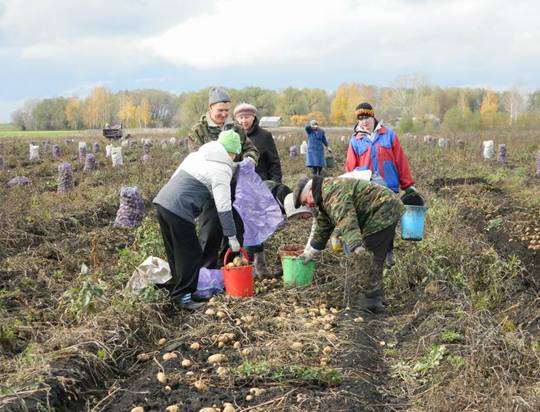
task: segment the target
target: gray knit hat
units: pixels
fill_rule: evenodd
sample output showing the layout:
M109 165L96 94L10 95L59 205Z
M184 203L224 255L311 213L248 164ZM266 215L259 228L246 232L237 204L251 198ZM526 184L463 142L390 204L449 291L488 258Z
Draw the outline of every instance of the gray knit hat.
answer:
M214 105L212 104L223 102L230 102L231 100L230 96L229 95L225 89L217 87L212 87L209 91L209 105Z
M257 110L255 106L245 102L236 106L233 113L234 117L235 117L240 114L249 114L255 116L257 115Z

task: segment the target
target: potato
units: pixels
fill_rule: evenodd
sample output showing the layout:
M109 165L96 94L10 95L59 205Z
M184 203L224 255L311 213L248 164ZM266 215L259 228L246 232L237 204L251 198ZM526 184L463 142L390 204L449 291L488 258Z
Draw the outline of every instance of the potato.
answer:
M135 407L131 409L131 412L144 412L144 408L139 406L137 407Z
M160 345L164 345L167 341L165 338L161 338L160 340L159 338L158 344Z
M200 408L199 412L217 412L217 410L215 408L211 407L205 407L201 409Z
M225 367L221 367L221 366L216 369L216 372L218 376L223 376L227 374L227 369Z
M227 402L223 404L224 408L223 408L222 412L235 412L236 410L232 404Z
M292 346L290 346L293 351L300 352L303 350L303 344L300 342L295 342L290 345Z
M323 353L327 355L331 353L332 353L332 347L328 346L327 346L323 348Z
M249 265L249 260L243 257L241 259L242 266L246 266Z
M164 384L167 383L167 377L165 373L163 372L159 372L157 375L157 379L160 383Z
M163 355L163 360L165 360L165 361L177 358L177 354L173 352L168 352Z
M178 406L176 405L171 405L166 408L166 412L180 412L180 410Z
M214 309L210 308L206 310L205 313L207 315L211 316L215 315L216 311Z
M238 256L233 259L233 264L238 267L243 265L242 261L242 257L240 256Z
M251 395L247 395L245 399L247 400L245 401L251 401L253 400L253 396Z
M201 346L198 342L195 342L190 345L190 349L194 350L198 350L202 347Z
M182 367L187 368L191 367L192 365L192 361L188 359L183 359L181 363Z
M216 354L209 356L207 360L208 363L217 364L223 363L227 362L227 358L226 355L222 354Z
M197 390L202 392L207 390L208 388L207 384L204 381L198 380L195 383L194 381L194 386Z
M235 267L235 263L231 262L227 264L226 267L230 269L230 268L234 268Z
M137 355L137 360L142 361L148 361L150 359L150 355L147 353L142 353Z

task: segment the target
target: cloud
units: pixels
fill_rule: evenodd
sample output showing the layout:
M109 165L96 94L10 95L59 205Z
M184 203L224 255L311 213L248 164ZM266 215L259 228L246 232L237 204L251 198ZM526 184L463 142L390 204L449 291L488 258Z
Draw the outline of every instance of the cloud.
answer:
M502 0L479 0L472 2L461 0L422 1L384 0L376 2L364 2L348 0L317 1L313 0L278 0L257 8L251 0L230 0L219 2L214 10L190 18L156 35L142 40L140 45L143 49L177 66L205 70L235 67L289 67L293 70L315 70L323 68L356 67L359 77L367 73L384 72L397 74L418 71L441 73L453 71L479 73L488 70L508 74L514 71L517 63L525 63L532 59L537 66L540 62L540 26L536 21L540 5L534 1L516 0L510 3Z

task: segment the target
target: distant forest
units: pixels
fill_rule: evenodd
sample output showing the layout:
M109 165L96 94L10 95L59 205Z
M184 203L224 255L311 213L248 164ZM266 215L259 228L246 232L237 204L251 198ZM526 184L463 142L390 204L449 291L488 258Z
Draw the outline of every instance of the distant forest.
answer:
M241 89L229 89L233 105L243 102L249 102L258 108L259 116L281 116L283 125L303 125L311 119L317 119L321 125L352 125L355 120L354 109L359 102L368 101L374 106L377 118L390 122L401 132L429 132L439 129L451 132L506 128L531 129L540 127L540 89L528 94L517 87L502 92L483 88L445 88L429 85L422 76L401 76L390 87L379 87L354 83L344 83L331 93L321 89L289 87L278 91L256 87L248 87ZM22 130L65 130L98 129L107 124L122 124L128 128L142 128L171 127L190 128L208 109L208 88L178 95L165 91L152 89L112 92L104 87L95 87L87 98L69 97L60 97L26 101L23 107L12 113L12 122Z

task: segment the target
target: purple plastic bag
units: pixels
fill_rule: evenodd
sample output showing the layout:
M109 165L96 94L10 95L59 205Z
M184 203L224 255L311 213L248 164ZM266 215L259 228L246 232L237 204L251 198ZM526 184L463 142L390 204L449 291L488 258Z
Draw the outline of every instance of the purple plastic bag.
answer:
M279 205L274 198L267 186L255 171L253 163L250 160L246 159L238 164L236 192L235 195L234 207L242 218L244 226L244 239L243 246L252 246L261 244L267 239L283 224L284 220Z
M219 269L208 269L204 267L200 269L199 274L197 288L197 293L200 295L208 298L222 292L224 288L224 284L223 271Z

